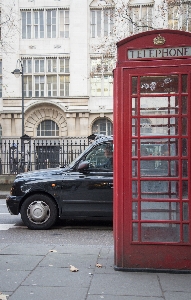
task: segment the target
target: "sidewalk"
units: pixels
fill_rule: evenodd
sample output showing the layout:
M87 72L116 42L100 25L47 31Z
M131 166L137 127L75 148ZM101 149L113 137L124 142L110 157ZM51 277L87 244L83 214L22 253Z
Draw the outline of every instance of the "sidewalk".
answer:
M5 199L7 195L10 195L10 191L4 191L0 190L0 199ZM1 300L1 299L0 298L0 300Z
M113 260L114 254L113 247L101 246L58 245L30 244L4 244L0 243L0 293L0 299L7 300L63 300L96 300L100 299L111 300L146 300L150 299L155 300L187 300L191 299L191 274L172 274L162 273L128 272L114 271ZM77 273L69 270L71 265L78 269Z
M126 272L114 270L114 253L113 246L67 245L57 245L33 244L17 243L3 244L3 239L0 243L0 300L97 300L99 299L112 300L191 300L191 274L148 273L144 272ZM0 197L4 199L11 192L7 191L0 191ZM71 265L78 269L77 273L70 271Z

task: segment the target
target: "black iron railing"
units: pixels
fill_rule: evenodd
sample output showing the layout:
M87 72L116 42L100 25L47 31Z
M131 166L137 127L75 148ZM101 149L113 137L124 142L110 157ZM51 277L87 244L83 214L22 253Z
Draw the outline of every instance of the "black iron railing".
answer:
M62 140L37 140L31 139L26 141L9 139L10 140L3 140L0 144L0 174L16 174L27 171L34 170L50 168L58 167L67 165L83 152L87 148L89 144L89 138L75 138L69 137Z

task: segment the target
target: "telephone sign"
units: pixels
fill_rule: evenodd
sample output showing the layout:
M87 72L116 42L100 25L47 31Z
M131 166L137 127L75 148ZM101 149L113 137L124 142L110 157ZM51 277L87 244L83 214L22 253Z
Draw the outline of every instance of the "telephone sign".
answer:
M176 48L172 47L174 48L160 48L152 49L154 48L146 49L138 49L128 50L128 59L137 59L152 58L156 58L175 57L180 57L191 56L191 47L182 47Z

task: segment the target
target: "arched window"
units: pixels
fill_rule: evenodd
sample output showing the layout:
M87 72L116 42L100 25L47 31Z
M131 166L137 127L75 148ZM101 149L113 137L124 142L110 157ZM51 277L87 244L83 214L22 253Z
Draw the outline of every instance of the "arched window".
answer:
M47 120L43 121L38 125L37 130L37 136L59 136L59 128L58 126L54 121L50 120Z
M92 132L93 134L97 134L112 135L113 133L113 124L108 119L104 118L101 118L97 120L93 123L92 128Z

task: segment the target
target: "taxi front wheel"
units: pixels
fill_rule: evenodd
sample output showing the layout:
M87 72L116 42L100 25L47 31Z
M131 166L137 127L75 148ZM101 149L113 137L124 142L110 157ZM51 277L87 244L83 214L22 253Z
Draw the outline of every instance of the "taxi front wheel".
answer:
M36 194L27 198L22 204L20 214L21 212L21 217L25 225L30 229L43 230L48 229L52 226L53 226L56 221L58 216L58 212L56 204L51 198L45 195L41 194Z

